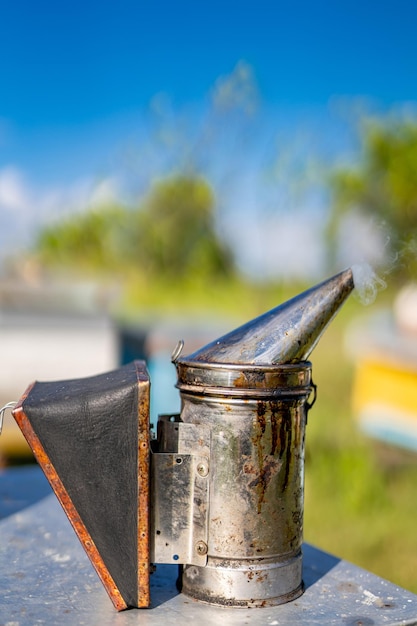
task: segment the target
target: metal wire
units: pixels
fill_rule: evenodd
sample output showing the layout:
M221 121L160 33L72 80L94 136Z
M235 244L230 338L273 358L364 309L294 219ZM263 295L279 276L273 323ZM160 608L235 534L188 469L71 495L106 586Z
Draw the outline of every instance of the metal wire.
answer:
M4 406L0 409L0 435L1 435L3 427L4 417L4 415L7 409L14 409L17 403L16 401L12 401L10 402L9 402Z

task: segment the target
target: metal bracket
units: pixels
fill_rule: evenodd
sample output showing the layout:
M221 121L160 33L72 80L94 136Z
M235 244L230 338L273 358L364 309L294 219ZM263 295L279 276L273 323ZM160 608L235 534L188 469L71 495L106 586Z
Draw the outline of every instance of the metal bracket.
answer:
M151 549L151 563L174 563L204 566L207 561L209 482L209 442L210 432L207 426L178 422L179 416L161 416L159 423L159 446L163 451L153 452L151 456L151 514L152 518L151 525L152 538Z

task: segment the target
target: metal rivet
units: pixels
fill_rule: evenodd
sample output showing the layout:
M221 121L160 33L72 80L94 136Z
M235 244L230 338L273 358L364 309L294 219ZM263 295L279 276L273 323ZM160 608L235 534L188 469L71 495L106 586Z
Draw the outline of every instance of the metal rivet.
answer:
M195 548L197 553L200 555L206 555L208 551L208 547L206 543L203 541L198 541L196 544Z
M209 471L208 465L206 463L202 462L199 462L197 466L197 472L201 477L205 477L208 475Z

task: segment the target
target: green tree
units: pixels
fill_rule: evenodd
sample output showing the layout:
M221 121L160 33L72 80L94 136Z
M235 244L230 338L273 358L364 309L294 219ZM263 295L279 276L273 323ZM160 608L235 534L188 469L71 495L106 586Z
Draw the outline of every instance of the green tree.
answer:
M57 223L49 225L40 231L35 246L35 251L41 263L46 267L70 269L74 272L86 271L104 272L118 268L123 263L122 252L125 242L126 234L130 231L129 227L130 217L129 212L125 207L114 205L105 205L74 213Z
M331 178L330 187L332 193L334 210L331 223L331 236L334 234L340 219L348 211L355 211L374 218L376 223L383 226L389 235L389 245L391 249L391 256L399 254L401 262L395 267L402 276L409 274L416 276L417 269L417 123L399 121L391 123L375 122L364 127L361 140L361 158L356 166L342 168L335 172Z
M38 258L44 266L65 269L78 273L87 271L105 273L119 273L129 267L129 273L142 271L151 276L181 279L192 273L203 277L228 276L232 274L234 265L231 252L216 233L215 222L215 199L212 189L204 179L194 176L178 176L162 180L153 187L145 200L136 207L130 208L115 205L98 207L75 213L59 223L47 227L39 233L35 250Z
M176 176L155 184L137 216L138 232L139 259L153 272L167 276L183 277L191 272L203 275L227 275L233 272L233 260L231 252L215 231L215 198L212 190L204 179L191 176Z

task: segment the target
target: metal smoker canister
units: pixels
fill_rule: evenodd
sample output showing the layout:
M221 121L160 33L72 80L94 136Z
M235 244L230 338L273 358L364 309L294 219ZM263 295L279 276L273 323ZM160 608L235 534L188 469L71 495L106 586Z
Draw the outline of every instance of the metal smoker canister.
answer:
M201 600L222 605L245 606L261 606L284 603L302 594L302 571L301 548L303 532L303 495L304 441L309 397L312 392L310 362L275 366L255 366L202 364L181 362L177 364L179 389L182 401L181 421L209 425L211 433L208 560L205 567L186 565L183 571L183 592Z
M246 607L280 604L298 597L302 592L303 491L304 487L304 445L309 399L314 386L311 377L311 364L307 359L328 324L354 287L352 273L349 269L322 283L213 342L189 356L175 356L181 402L181 422L203 425L210 428L210 448L207 562L205 566L190 564L183 566L182 591L194 598L215 604Z
M13 414L62 505L116 609L150 606L150 572L153 564L172 563L183 565L182 590L191 597L214 604L246 607L278 604L294 599L302 593L303 480L305 427L313 386L308 358L319 338L354 286L351 269L344 271L186 356L181 356L182 341L171 357L177 369L182 413L158 416L158 437L151 443L149 417L149 376L143 361L136 361L114 371L87 378L31 384L13 409Z

